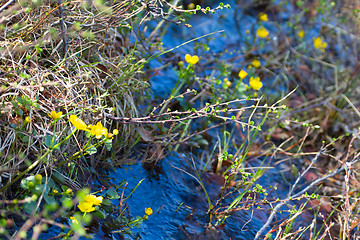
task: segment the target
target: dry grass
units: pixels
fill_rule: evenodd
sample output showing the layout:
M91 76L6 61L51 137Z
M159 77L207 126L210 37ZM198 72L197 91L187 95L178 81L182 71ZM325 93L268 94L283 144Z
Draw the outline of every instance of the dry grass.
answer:
M140 66L143 62L139 54L135 55L136 49L129 40L130 20L143 9L139 6L135 6L134 1L116 1L109 5L86 5L86 1L66 1L61 3L47 1L37 6L30 2L16 2L0 13L0 88L0 107L1 130L0 134L1 170L1 184L3 185L44 153L47 148L44 144L44 136L54 134L54 127L48 114L52 111L62 111L65 116L57 122L55 133L58 140L67 135L71 129L67 119L73 113L90 125L100 121L109 129L118 128L120 132L116 139L118 152L124 150L135 141L134 126L118 124L106 118L104 114L112 114L122 117L131 117L138 116L137 107L134 101L134 92L143 90L149 84L140 78ZM61 164L65 171L69 163L66 159L81 148L87 140L83 134L77 134L74 139L61 146L60 151L56 151L30 172L34 174L47 169L55 169ZM94 163L88 163L81 158L73 160L76 165L81 166L98 165ZM27 123L25 118L30 118L31 122ZM88 171L81 167L84 174Z

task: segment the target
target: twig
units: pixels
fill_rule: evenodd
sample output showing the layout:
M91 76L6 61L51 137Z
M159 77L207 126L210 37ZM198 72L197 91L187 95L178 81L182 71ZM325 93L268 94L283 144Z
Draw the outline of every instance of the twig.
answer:
M180 112L178 111L165 112L160 114L154 115L152 111L148 116L136 118L122 117L116 117L106 113L106 118L108 118L123 124L132 124L136 123L143 124L149 123L151 124L162 123L162 124L166 123L179 122L191 119L194 119L202 117L211 116L221 119L225 121L228 120L242 124L248 125L247 123L239 121L230 117L216 115L222 113L239 111L239 108L233 109L229 109L226 107L230 104L245 101L243 100L234 100L224 103L218 103L206 106L198 110L194 109L187 111ZM280 107L257 106L256 108L275 109ZM250 106L241 108L241 110L253 109L253 106ZM254 127L253 125L249 127ZM222 107L222 109L219 108Z
M299 176L295 182L295 183L289 192L288 197L283 201L276 205L274 209L272 211L267 221L263 226L257 233L254 239L255 240L259 239L262 234L265 230L271 223L277 212L282 206L286 204L286 202L292 199L296 198L300 196L309 190L314 186L323 181L339 173L345 169L345 164L344 164L335 171L325 176L314 181L308 186L299 192L291 196L292 193L295 188L295 187L299 181L304 175L312 166L320 155L325 149L323 147L319 152L314 158L308 168ZM352 165L360 160L359 158L354 158L354 160L350 162L348 162L346 167L348 167Z
M61 33L63 44L63 55L65 66L67 66L66 58L67 50L67 45L66 30L64 20L63 11L64 13L62 5L61 0L59 0L59 7L60 21Z
M8 2L1 7L0 8L0 13L6 9L6 8L14 2L16 1L14 0L9 0Z
M218 124L215 125L207 128L201 131L197 132L194 133L185 138L174 143L171 144L173 145L179 144L183 143L197 135L199 135L208 131L214 128L216 128L226 124L231 123L230 120L229 122L225 122Z

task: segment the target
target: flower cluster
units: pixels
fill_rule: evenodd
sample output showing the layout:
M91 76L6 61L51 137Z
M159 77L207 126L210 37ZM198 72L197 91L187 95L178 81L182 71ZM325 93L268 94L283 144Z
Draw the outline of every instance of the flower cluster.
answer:
M231 84L231 80L230 82L228 78L224 78L224 83L228 89L230 87L232 83Z
M319 37L318 37L314 39L314 48L319 49L323 51L325 51L326 46L327 48L327 43L324 41Z
M99 122L95 125L87 125L80 119L76 116L75 115L71 115L70 117L70 121L75 128L79 130L83 130L89 132L93 136L95 136L95 138L99 139L103 136L106 138L110 138L114 135L117 135L119 131L116 129L114 129L112 134L108 132L108 129L104 127L103 126L101 122Z
M250 77L250 79L249 83L250 87L257 91L261 89L263 85L263 83L261 82L259 77ZM238 74L238 76L239 76L241 80L245 78L248 74L245 70L241 70ZM255 60L259 62L259 66L260 66L260 62L261 61Z
M89 194L85 196L84 201L79 202L78 207L80 210L81 211L85 213L94 211L95 209L94 205L95 206L99 206L102 203L103 199L103 197L101 196L98 197L92 194Z

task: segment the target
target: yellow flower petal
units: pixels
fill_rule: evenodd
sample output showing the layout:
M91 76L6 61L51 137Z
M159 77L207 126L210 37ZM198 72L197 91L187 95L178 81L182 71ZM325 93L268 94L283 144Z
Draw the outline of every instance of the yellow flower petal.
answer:
M195 64L199 61L199 57L196 55L192 56L188 54L186 54L185 57L186 62L194 65Z
M87 125L80 119L76 116L75 115L71 115L69 119L70 119L70 121L75 128L79 130L83 130L87 131Z
M95 205L99 206L102 202L103 201L103 197L102 196L96 197L98 196L91 194L89 194L85 196L84 201L92 204Z
M93 203L88 202L84 201L83 201L79 203L78 206L78 207L80 210L81 211L85 213L94 211L95 209L95 207L93 207Z

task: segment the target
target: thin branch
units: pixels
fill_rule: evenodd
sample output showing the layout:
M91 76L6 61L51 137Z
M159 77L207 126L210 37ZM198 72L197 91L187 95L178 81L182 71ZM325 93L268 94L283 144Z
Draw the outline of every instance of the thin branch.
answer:
M14 0L9 0L8 2L1 7L0 8L0 13L6 9L6 8L14 2L16 1Z
M255 240L259 239L265 230L271 223L275 216L278 210L290 200L298 197L305 193L313 187L319 183L325 180L338 174L345 169L345 164L344 164L339 168L336 171L332 172L325 176L321 178L319 178L314 181L308 186L299 192L291 196L290 196L292 193L295 187L299 181L308 170L310 169L314 162L315 162L322 152L323 148L319 151L319 153L314 158L309 166L297 179L294 185L289 192L288 197L283 201L276 205L274 209L272 211L267 221L263 226L257 233L254 239ZM354 158L354 160L350 162L348 162L346 167L348 167L352 165L360 160L359 158Z
M59 0L59 7L60 21L61 33L63 44L63 57L65 61L65 66L67 66L67 63L65 59L66 59L66 55L68 50L67 46L68 44L66 34L66 29L64 21L64 11L62 5L61 0Z

